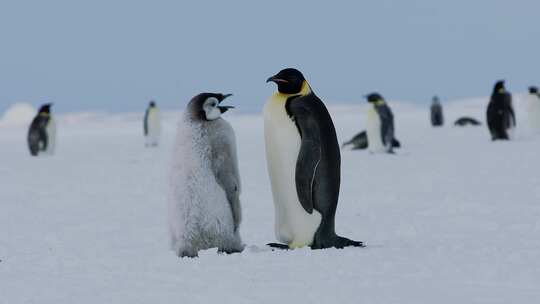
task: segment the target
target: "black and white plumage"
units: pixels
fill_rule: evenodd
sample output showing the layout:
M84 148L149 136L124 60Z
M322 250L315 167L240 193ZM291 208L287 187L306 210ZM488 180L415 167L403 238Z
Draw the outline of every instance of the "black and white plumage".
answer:
M390 108L381 95L377 93L372 93L366 96L368 103L370 104L367 113L366 128L369 145L368 147L370 152L375 153L393 153L394 127L394 117Z
M443 126L444 122L444 117L442 104L441 104L438 96L434 96L432 100L432 105L431 103L430 111L431 125L435 127L438 127Z
M512 104L512 95L505 89L504 80L496 81L486 113L488 126L492 140L509 140L511 136L511 131L516 125L516 120L514 110Z
M27 139L29 150L32 156L37 156L42 153L50 155L54 153L56 138L56 125L50 111L52 104L48 103L41 106L37 114L31 123L28 132Z
M362 242L354 241L337 235L335 231L335 219L340 187L340 151L333 122L324 104L313 92L301 73L297 70L288 68L281 71L266 81L278 84L278 90L268 100L264 108L266 156L275 209L275 231L277 239L284 244L268 244L271 246L283 248L293 248L307 246L316 249L332 247L341 248L348 246L363 246Z
M236 142L234 132L230 124L221 117L222 113L233 107L219 105L228 95L213 93L203 93L194 97L189 104L179 124L175 147L173 153L173 166L171 172L169 207L169 220L172 249L181 257L196 257L199 250L217 247L220 252L232 253L242 251L244 247L239 232L239 227L241 220L241 210L239 197L241 190L240 178L237 161Z

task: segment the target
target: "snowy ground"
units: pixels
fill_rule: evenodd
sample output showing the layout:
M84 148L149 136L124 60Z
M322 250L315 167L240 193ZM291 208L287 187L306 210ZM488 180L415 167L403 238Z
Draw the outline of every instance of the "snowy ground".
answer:
M225 114L237 132L243 189L242 197L244 220L241 230L247 248L241 255L217 255L214 250L204 251L198 259L179 259L168 248L166 213L167 171L178 113L168 113L164 123L164 144L155 150L143 148L141 115L70 114L59 117L57 154L52 157L30 158L25 145L26 128L2 126L0 132L0 303L290 303L538 303L540 299L540 137L534 137L525 129L526 117L518 110L517 139L511 142L490 142L486 127L455 128L448 124L460 115L472 115L484 121L484 99L453 103L446 107L447 126L438 130L429 127L427 109L411 105L392 103L397 121L397 135L404 147L395 155L371 155L364 151L343 151L342 156L342 188L337 217L337 230L342 235L367 242L365 249L269 251L263 244L275 240L273 229L273 208L263 146L263 123L260 115ZM331 108L341 142L363 129L364 109L361 105Z

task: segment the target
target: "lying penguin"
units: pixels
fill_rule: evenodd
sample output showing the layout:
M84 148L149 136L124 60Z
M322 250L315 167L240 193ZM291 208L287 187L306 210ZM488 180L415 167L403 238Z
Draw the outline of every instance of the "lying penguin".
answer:
M471 117L464 116L466 117L462 117L456 120L454 123L455 126L467 126L469 125L473 126L477 126L481 125L481 122Z
M350 140L342 144L342 148L346 148L347 146L352 145L351 150L356 150L367 149L368 147L368 140L366 131L364 130L357 134ZM401 146L400 142L395 138L392 140L392 144L393 148L400 148Z

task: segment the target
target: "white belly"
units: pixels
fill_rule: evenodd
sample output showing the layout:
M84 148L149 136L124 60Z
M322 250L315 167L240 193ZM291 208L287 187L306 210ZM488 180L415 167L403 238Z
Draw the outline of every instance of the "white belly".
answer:
M370 152L377 153L385 152L385 148L382 141L381 132L381 123L380 118L374 107L370 105L368 109L367 115L366 132L368 140L368 148Z
M528 117L532 132L535 133L540 133L540 100L538 97L534 96L529 96L528 101Z
M266 155L275 209L275 232L278 240L292 247L300 247L312 244L313 237L321 222L321 214L315 210L311 214L307 213L301 205L297 195L295 179L295 171L297 159L300 149L301 139L295 124L288 116L285 110L284 101L279 94L274 94L266 104L264 110Z
M56 140L56 124L53 118L51 116L47 125L46 130L48 141L47 149L43 152L50 155L54 154L55 150Z
M147 123L148 127L148 132L146 138L146 143L150 145L157 145L159 142L160 137L161 133L161 129L160 116L158 110L151 110L148 115L148 119Z

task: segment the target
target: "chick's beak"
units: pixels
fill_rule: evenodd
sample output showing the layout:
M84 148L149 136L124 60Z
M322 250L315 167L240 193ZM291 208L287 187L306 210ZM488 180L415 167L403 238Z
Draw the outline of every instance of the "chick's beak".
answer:
M229 109L233 109L235 107L233 106L218 106L219 109L222 114L229 110Z

